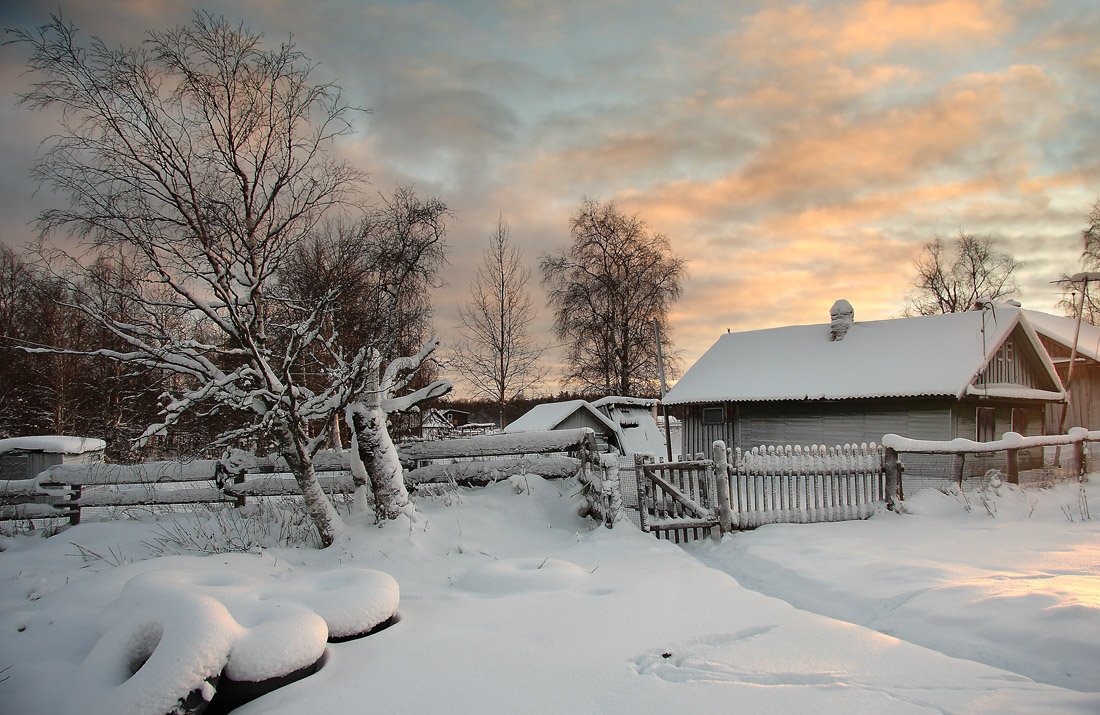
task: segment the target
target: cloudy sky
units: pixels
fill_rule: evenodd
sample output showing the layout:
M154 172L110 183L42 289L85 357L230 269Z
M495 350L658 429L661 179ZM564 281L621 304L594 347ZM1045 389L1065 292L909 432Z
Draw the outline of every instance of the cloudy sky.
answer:
M673 336L688 366L723 331L827 321L830 304L841 296L854 304L857 320L895 317L903 307L915 256L924 242L963 231L992 237L1024 263L1019 296L1026 306L1052 311L1058 296L1050 281L1078 269L1080 230L1100 188L1100 4L1093 0L958 0L777 3L698 0L644 3L627 0L471 0L464 2L270 1L96 0L6 1L0 11L4 27L40 25L56 6L81 29L113 43L135 44L145 29L187 22L196 6L220 12L280 40L291 32L302 50L359 105L373 110L337 148L371 173L374 191L402 183L441 197L455 210L448 283L438 294L436 326L444 340L453 334L454 310L499 212L507 219L533 267L540 253L566 244L569 216L584 196L614 200L670 237L674 251L688 260L690 279L672 317ZM53 200L25 180L39 142L50 131L41 118L14 106L24 55L21 47L0 48L0 156L0 241L25 242L35 211Z

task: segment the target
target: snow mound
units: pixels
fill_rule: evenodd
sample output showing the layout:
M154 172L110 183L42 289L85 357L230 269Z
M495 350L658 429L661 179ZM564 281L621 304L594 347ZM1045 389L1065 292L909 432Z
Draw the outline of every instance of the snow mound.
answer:
M572 588L582 582L588 575L588 571L577 564L557 559L512 558L496 561L473 568L455 579L454 587L484 596L509 596L517 593L558 591Z
M342 569L308 574L280 581L225 570L151 571L130 578L117 599L105 608L99 621L102 636L77 668L72 704L74 712L173 712L214 695L218 678L222 674L234 681L258 683L307 669L323 657L328 639L364 634L396 614L399 597L398 585L390 575L367 569Z
M196 691L202 699L209 701L215 692L211 684L222 671L234 642L243 631L223 605L209 596L186 592L162 594L160 600L143 602L109 627L77 668L71 680L68 711L109 715L127 712L165 713L180 711Z
M329 639L346 638L367 633L396 615L400 597L399 587L396 581L386 573L368 569L344 568L310 575L308 579L281 583L271 594L304 605L322 617L327 627Z

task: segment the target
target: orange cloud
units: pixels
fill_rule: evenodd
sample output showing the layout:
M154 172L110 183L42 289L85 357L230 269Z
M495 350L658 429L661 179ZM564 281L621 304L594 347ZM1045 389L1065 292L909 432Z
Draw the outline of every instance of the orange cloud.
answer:
M896 47L936 45L949 46L959 42L976 43L989 42L1013 28L1013 19L997 0L936 0L929 2L890 2L886 0L867 0L863 2L814 10L803 5L765 9L748 19L742 32L734 33L728 40L740 56L761 61L794 65L804 65L828 57L862 54L881 54Z

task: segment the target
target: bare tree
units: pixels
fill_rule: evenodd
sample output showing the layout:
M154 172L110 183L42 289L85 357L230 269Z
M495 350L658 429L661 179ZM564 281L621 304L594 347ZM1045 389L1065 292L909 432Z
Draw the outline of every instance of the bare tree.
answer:
M63 230L101 249L119 248L136 259L132 314L123 320L103 310L79 288L87 267L70 255L63 278L72 290L70 303L126 346L74 351L61 344L50 352L90 354L142 368L162 370L181 376L160 420L143 431L147 439L192 413L231 415L235 426L219 434L218 445L248 440L271 444L288 460L323 544L333 543L343 523L317 482L312 459L326 440L313 432L372 388L380 365L375 351L367 346L348 351L321 330L341 291L333 287L290 318L276 278L294 251L331 211L348 207L364 175L329 152L334 140L350 131L350 108L337 86L313 80L313 66L289 41L268 50L257 33L209 14L198 13L190 25L149 33L140 47L111 49L98 38L81 47L74 28L58 16L37 31L13 31L13 42L29 48L28 71L35 79L20 101L28 109L62 109L61 128L47 141L34 172L40 182L69 198L68 207L43 211L37 222L43 235ZM332 358L325 382L311 388L295 368L315 349ZM172 323L199 315L201 329L180 335Z
M1096 199L1086 217L1086 226L1082 231L1082 266L1084 271L1100 271L1100 199ZM1058 304L1067 316L1076 317L1081 297L1077 295L1078 286L1069 281L1069 275L1063 275L1061 283L1064 287L1062 297ZM1086 292L1084 302L1081 306L1083 320L1094 325L1100 325L1100 297Z
M529 330L535 314L530 293L526 288L532 272L524 265L522 252L510 240L510 229L504 218L499 216L495 232L491 236L476 275L470 285L468 302L459 307L460 339L454 351L452 365L465 380L475 395L492 401L497 407L500 427L505 427L505 405L541 382L548 372L539 362L547 348L535 340Z
M904 313L909 316L953 313L970 310L978 299L995 300L1009 296L1017 289L1015 274L1021 263L1008 254L996 251L992 237L978 237L961 232L950 247L939 237L927 243L914 263L917 271L913 289L907 296L908 304Z
M384 363L414 353L429 337L432 308L429 290L439 285L439 271L445 263L447 206L437 198L419 198L411 188L399 187L391 196L383 197L380 205L368 208L355 220L344 218L327 221L294 251L281 273L281 281L290 299L288 308L303 313L330 290L340 293L323 322L322 329L346 355L366 343L379 352ZM309 363L301 366L304 375L315 375L315 382L324 380L331 362L323 351L314 350L308 355ZM431 382L422 370L412 379L412 387L421 387ZM331 431L334 444L341 442L338 424L334 421Z
M587 394L618 394L628 396L657 393L658 379L654 321L658 322L667 364L674 362L667 319L670 306L680 297L686 272L683 259L673 255L667 236L652 232L640 217L623 214L611 200L604 203L586 197L571 219L571 245L557 253L543 255L540 264L543 282L548 288L548 300L555 312L556 335L566 343L566 362L570 367L564 378Z

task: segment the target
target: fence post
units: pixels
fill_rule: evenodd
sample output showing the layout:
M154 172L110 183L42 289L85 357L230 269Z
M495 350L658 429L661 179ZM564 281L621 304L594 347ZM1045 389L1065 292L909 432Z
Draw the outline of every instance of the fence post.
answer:
M636 480L636 485L639 507L639 524L642 532L648 532L647 524L648 508L649 510L647 489L648 481L645 476L644 469L644 458L639 454L634 454L634 465Z
M1006 449L1007 473L1007 482L1013 484L1019 484L1019 449Z
M72 485L71 488L69 500L76 503L82 496L82 485ZM74 526L79 524L81 520L81 507L76 505L70 515L70 525Z
M732 531L732 511L726 446L723 441L718 440L712 443L712 459L714 466L716 482L717 506L720 535Z
M901 481L901 469L898 458L898 454L896 450L890 447L886 447L884 454L885 492L885 497L887 508L892 511L897 511L899 489Z

